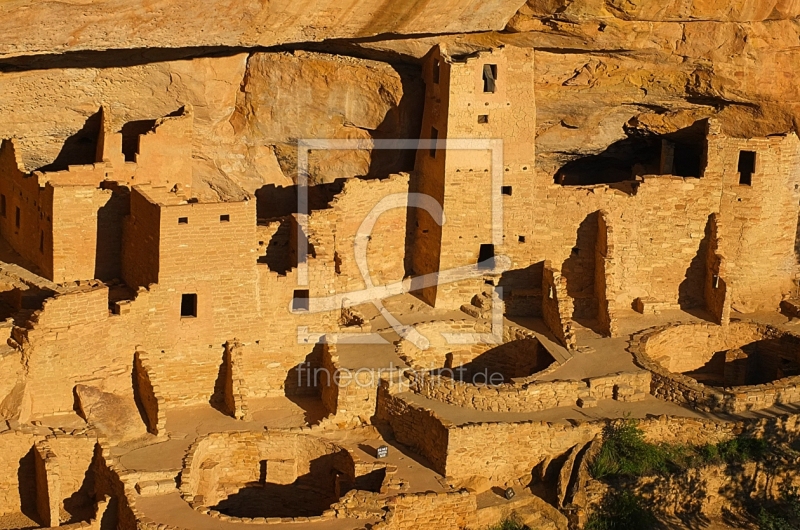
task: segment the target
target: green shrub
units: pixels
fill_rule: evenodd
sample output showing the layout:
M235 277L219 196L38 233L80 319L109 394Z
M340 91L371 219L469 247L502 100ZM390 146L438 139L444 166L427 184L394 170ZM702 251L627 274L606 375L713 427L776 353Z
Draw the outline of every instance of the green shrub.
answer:
M784 492L781 500L768 506L761 506L757 517L760 530L796 530L800 529L800 494L795 490Z
M635 476L666 472L668 468L668 454L660 447L644 441L643 432L634 420L628 419L607 428L602 446L590 469L592 475L596 478L618 475Z
M756 460L761 460L767 452L768 447L766 441L762 439L744 436L741 435L728 441L717 444L719 456L723 461L730 463L739 463Z
M595 479L616 476L640 476L656 474L666 474L706 464L725 463L731 464L763 459L768 450L767 443L762 439L742 435L727 441L716 444L707 444L703 446L687 446L676 444L652 444L644 440L644 434L635 420L627 419L606 429L603 444L595 460L591 463L590 470Z
M657 520L650 510L645 507L641 498L627 491L608 494L597 511L591 514L585 526L585 530L650 530L656 527Z

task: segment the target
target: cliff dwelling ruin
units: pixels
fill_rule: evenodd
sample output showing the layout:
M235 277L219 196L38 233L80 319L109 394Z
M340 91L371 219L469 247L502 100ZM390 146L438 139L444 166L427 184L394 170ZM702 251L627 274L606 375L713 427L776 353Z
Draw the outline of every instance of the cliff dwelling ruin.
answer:
M0 529L191 530L217 529L362 530L562 529L635 528L782 528L800 486L800 86L797 80L800 3L791 0L654 2L649 0L485 0L375 3L371 0L267 3L97 2L38 4L23 0L17 8L0 7L9 26L0 30L0 486ZM624 442L653 457L644 469L625 460ZM619 501L642 516L631 524Z

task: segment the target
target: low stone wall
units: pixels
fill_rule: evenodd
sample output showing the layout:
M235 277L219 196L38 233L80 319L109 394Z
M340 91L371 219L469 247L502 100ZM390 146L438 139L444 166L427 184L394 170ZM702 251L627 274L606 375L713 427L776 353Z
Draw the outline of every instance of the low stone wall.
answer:
M34 448L36 484L36 505L39 516L45 526L50 527L58 526L60 522L60 506L61 492L58 459L47 440L41 440L35 444Z
M34 479L35 467L33 451L33 447L36 441L41 438L31 432L23 432L19 430L7 430L0 433L0 476L0 516L21 511L23 505L35 507L36 503L36 488ZM6 425L0 421L0 426ZM21 484L19 478L23 479Z
M754 341L792 335L771 326L749 322L733 322L728 327L705 323L675 323L648 329L633 335L628 348L638 364L652 373L651 393L662 399L689 406L699 410L731 413L768 408L776 404L800 402L800 376L794 376L763 384L722 388L704 385L693 378L678 372L693 370L707 363L716 352L733 349Z
M404 390L403 385L383 380L378 390L378 397L376 415L377 420L388 424L392 429L397 441L412 448L416 452L424 456L430 461L433 470L444 475L448 456L448 436L451 423L439 417L431 410L408 403L396 395Z
M493 483L499 484L525 477L529 478L534 467L544 460L564 454L576 445L586 443L602 431L605 422L588 422L577 425L543 422L526 422L512 423L498 422L496 423L481 423L453 426L448 431L449 442L445 467L446 475L456 480L464 480L477 475L486 477Z
M326 343L322 355L322 371L319 375L318 384L323 404L330 414L321 422L320 427L335 426L341 428L363 424L369 424L376 411L377 391L380 381L379 370L374 370L363 368L342 373L336 343Z
M426 350L421 350L409 341L401 340L395 343L396 354L415 370L420 371L444 368L455 368L472 363L477 370L485 369L501 372L517 372L527 367L531 370L525 376L547 369L555 362L552 355L541 345L533 332L513 325L503 326L503 336L497 344L480 339L493 331L490 323L468 319L459 320L452 319L445 321L439 320L415 324L415 330L428 339L430 343ZM470 334L474 337L473 343L461 344L448 343L444 335L449 333ZM483 355L492 350L498 350L498 355L492 357Z
M243 357L243 348L239 341L228 341L225 345L225 354L224 361L225 377L224 400L228 413L238 420L249 420L251 419L248 407L246 401L246 397L249 392L242 373Z
M571 424L540 422L498 423L482 423L448 427L449 442L445 467L447 476L461 481L475 475L484 475L496 484L523 477L530 477L531 470L544 460L562 455L578 444L588 443L609 424L608 420ZM644 432L645 439L655 443L688 444L696 445L713 444L730 439L740 434L782 441L793 439L800 433L800 415L794 415L784 418L764 418L735 422L722 422L711 420L665 416L639 420L638 425Z
M495 412L530 412L566 406L575 406L581 399L581 405L585 407L591 402L603 399L616 399L622 401L630 401L640 399L650 391L651 381L651 372L642 370L634 372L622 372L589 379L585 381L538 381L530 377L499 385L477 385L445 377L407 372L410 390L427 398L462 407Z
M485 477L497 485L530 476L532 470L543 461L563 455L577 445L587 444L611 422L607 420L588 422L572 421L560 423L533 421L512 423L508 422L488 422L457 425L438 416L434 411L408 403L403 399L402 386L398 384L391 385L387 382L380 390L378 411L380 416L394 429L396 439L430 460L435 471L448 477L450 484L465 481L477 475ZM679 444L695 444L718 443L742 433L754 436L766 436L774 440L787 440L800 434L800 417L796 415L785 418L756 419L738 422L722 422L702 419L664 416L640 420L638 424L649 441Z
M36 510L41 516L57 523L61 513L68 513L64 501L71 502L72 506L83 501L79 494L92 463L96 440L86 429L67 434L63 430L26 426L0 432L0 511L0 515Z
M190 448L184 460L180 486L182 497L196 508L212 506L249 483L264 481L282 484L291 484L299 477L311 473L310 462L315 460L315 473L323 472L322 467L326 465L347 477L351 484L355 480L353 459L348 451L337 445L316 437L289 431L269 431L265 432L227 432L210 434L196 441Z
M134 394L145 413L147 420L147 429L151 434L160 435L166 434L165 398L161 395L160 388L153 380L154 375L148 354L142 351L136 351L134 361L134 380L136 385Z
M104 517L110 503L111 499L108 495L104 495L102 499L95 504L95 514L90 521L84 521L68 524L58 526L59 529L64 530L102 530L111 525L104 522Z
M389 510L384 520L372 526L373 530L412 530L425 529L448 530L459 530L465 528L468 521L477 510L477 497L466 490L461 490L456 492L430 492L410 494L401 494L389 499L387 503Z
M572 316L574 312L574 301L568 294L566 280L558 270L554 269L549 261L545 261L543 276L543 288L542 314L545 324L561 343L570 350L574 350L577 346L574 325L572 321Z

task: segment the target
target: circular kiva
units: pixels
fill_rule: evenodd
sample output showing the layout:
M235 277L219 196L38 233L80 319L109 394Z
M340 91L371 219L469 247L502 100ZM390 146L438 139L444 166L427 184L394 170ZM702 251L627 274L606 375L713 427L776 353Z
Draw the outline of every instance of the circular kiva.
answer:
M703 411L738 412L767 408L779 404L800 402L800 337L772 326L744 321L736 321L727 326L704 323L674 323L645 330L632 336L629 349L639 364L652 373L651 393L662 399L690 406Z
M354 460L349 451L335 444L310 435L277 431L259 432L233 432L213 433L195 442L188 451L181 474L181 493L184 499L203 513L222 518L255 519L296 518L303 521L334 517L333 511L328 508L356 484Z
M430 346L425 350L418 349L411 342L402 340L395 344L397 353L412 369L406 372L410 390L427 398L458 406L480 410L503 412L524 412L574 405L586 389L586 384L580 381L541 381L537 379L559 367L552 356L531 332L512 326L504 326L502 340L493 344L480 338L479 334L487 334L491 331L488 325L467 320L446 322L434 322L418 325L417 329L430 340ZM443 333L473 334L476 340L471 344L449 344Z

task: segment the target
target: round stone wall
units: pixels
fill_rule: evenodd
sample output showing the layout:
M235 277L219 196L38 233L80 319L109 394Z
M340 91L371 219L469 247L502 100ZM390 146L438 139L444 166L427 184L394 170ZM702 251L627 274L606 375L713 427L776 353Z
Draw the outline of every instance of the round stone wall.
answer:
M340 446L310 435L288 432L267 431L263 432L231 432L211 434L193 444L186 457L181 475L181 492L184 499L196 508L213 515L244 518L297 517L320 517L355 483L355 463L350 453Z
M660 398L707 411L737 412L767 408L779 403L800 402L800 337L772 326L751 322L733 322L727 326L704 323L676 323L649 329L634 335L629 348L640 365L652 372L651 393Z
M645 396L650 387L650 375L648 371L622 372L587 380L540 380L560 366L530 331L512 326L505 326L501 345L479 340L479 333L489 333L489 327L484 322L465 321L434 322L418 325L417 330L430 340L430 347L422 351L406 340L399 341L396 346L398 355L413 368L405 373L409 390L426 398L461 407L494 412L530 412L579 404L589 404L601 399L636 400ZM446 333L475 333L475 344L449 344L442 335Z
M532 332L512 326L505 326L500 343L483 340L492 330L484 323L469 320L455 321L423 323L415 327L431 342L428 348L421 350L409 341L401 340L396 345L397 355L417 372L427 372L467 383L497 385L532 376L555 367L555 361L549 352L539 342ZM471 335L475 338L469 343L448 343L446 335L458 333L461 337Z

